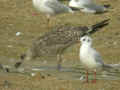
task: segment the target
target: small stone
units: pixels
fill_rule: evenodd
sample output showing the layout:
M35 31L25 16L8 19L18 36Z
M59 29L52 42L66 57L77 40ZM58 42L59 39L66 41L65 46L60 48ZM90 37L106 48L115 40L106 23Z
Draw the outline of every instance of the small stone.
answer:
M37 74L35 73L31 73L31 76L35 76Z
M16 36L17 36L21 35L21 32L16 32Z
M47 64L47 61L45 60L44 59L43 64Z
M80 80L84 80L84 76L82 76L81 75Z
M9 48L14 47L12 45L8 45Z
M41 80L47 78L39 72L37 73L31 74L32 76L33 74L32 79L37 80Z

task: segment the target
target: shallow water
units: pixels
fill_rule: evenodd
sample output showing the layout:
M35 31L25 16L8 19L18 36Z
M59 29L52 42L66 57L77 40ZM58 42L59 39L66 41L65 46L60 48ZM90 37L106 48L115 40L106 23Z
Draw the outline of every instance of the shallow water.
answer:
M18 2L15 0L0 0L0 63L1 63L5 65L9 65L12 69L10 73L7 73L0 70L0 90L119 90L120 86L120 72L118 71L112 71L108 73L104 73L98 72L97 75L97 79L99 79L95 85L93 84L87 84L81 83L82 79L84 82L85 76L85 71L80 65L79 69L78 67L73 67L74 65L79 63L79 44L73 46L67 49L64 54L64 62L62 63L63 67L62 71L57 71L56 69L56 65L57 61L55 60L51 61L47 60L46 61L51 63L49 63L45 64L35 60L28 62L20 68L25 68L24 72L19 72L15 69L13 67L14 63L18 61L19 60L19 56L27 51L27 50L31 45L33 39L44 34L44 33L49 31L52 29L48 29L48 27L45 16L41 14L33 8L31 0L22 0ZM120 28L120 0L99 0L95 2L97 2L103 5L104 4L109 4L110 6L109 11L105 13L101 14L87 14L79 12L78 12L74 14L69 14L59 15L54 18L51 18L51 23L50 27L54 27L57 25L64 24L78 26L91 25L103 20L106 19L110 18L110 24L104 28L92 35L92 37L94 40L94 45L93 45L100 53L105 63L115 64L120 62ZM10 83L10 86L6 89L3 85L6 80ZM90 72L89 80L93 79L92 73ZM47 77L43 79L39 73L41 73ZM38 69L38 71L32 71L33 67ZM16 36L17 31L22 33L18 36ZM32 74L30 73L36 73L35 77L30 75ZM33 16L33 13L39 13L35 16ZM50 74L51 76L47 76L47 74Z

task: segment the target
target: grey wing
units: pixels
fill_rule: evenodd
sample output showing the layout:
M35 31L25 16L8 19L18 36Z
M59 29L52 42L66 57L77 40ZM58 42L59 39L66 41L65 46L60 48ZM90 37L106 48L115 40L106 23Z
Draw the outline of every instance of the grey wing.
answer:
M94 59L97 60L95 61L101 64L103 64L105 63L101 60L103 60L100 54L94 49L92 50L93 52Z
M94 3L90 3L92 4L88 4L84 5L85 7L91 9L91 10L95 10L97 12L101 12L105 11L105 7L103 6L97 5Z
M59 13L69 12L73 12L70 8L66 6L55 0L56 1L52 0L54 1L49 1L45 3L48 7L54 10L54 13L58 14Z

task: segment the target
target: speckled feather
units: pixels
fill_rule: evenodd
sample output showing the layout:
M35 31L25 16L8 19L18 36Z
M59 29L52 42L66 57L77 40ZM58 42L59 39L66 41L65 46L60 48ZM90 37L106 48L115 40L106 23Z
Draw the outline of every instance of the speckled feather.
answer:
M99 28L107 24L108 20L105 20L97 24L90 26L92 27L82 26L77 27L71 26L63 26L57 27L53 29L49 32L48 32L42 36L38 37L37 39L33 41L33 44L31 48L30 49L31 54L32 52L32 57L36 57L46 55L55 55L62 51L64 49L68 47L73 44L77 43L77 42L81 36L82 36L88 33L91 34Z
M34 40L32 44L31 48L29 48L27 52L21 56L25 56L20 59L24 60L22 59L31 60L37 58L35 57L48 56L54 56L58 55L57 59L59 59L59 64L62 61L61 56L65 49L74 44L77 43L80 38L81 37L87 34L92 34L94 33L101 28L107 25L109 20L107 19L108 20L100 21L102 22L96 24L89 27L85 26L78 26L78 27L65 25L63 26L56 27L51 30L43 35ZM16 68L16 66L18 67L19 65L15 65Z

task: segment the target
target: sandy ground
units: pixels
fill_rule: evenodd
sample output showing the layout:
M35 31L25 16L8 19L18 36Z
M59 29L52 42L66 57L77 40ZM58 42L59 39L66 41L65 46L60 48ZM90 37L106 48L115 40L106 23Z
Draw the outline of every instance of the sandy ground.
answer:
M110 24L93 35L92 36L94 40L94 47L100 52L103 57L105 63L119 63L120 57L120 41L119 43L120 38L120 34L119 30L120 26L120 4L119 6L120 0L103 0L97 1L97 3L110 5L108 12L101 14L87 14L79 12L77 12L74 14L66 14L58 15L55 17L51 18L50 26L49 28L46 19L46 17L42 14L41 14L33 8L31 0L0 0L0 63L7 65L12 65L19 60L19 56L27 50L32 43L32 40L45 33L51 30L50 28L52 28L56 26L61 25L67 24L77 26L91 25L106 19L110 18ZM50 75L47 70L44 74L40 74L44 72L38 72L37 72L35 76L30 76L22 74L16 73L6 73L1 71L0 74L0 90L119 90L120 86L119 87L120 81L120 80L109 80L99 79L96 84L90 83L85 83L80 80L70 79L58 79L57 76L64 77L64 76L69 77L69 73L65 74L61 72L56 72L55 75L53 71ZM64 54L64 59L63 66L77 64L79 61L79 55L78 57L80 44L77 44L67 49ZM34 61L30 61L25 64L30 66L34 65L39 66L41 65L39 60L37 61L38 60ZM53 60L45 59L48 61L48 65L56 65L56 60L57 59ZM18 36L16 36L17 31L22 33Z

